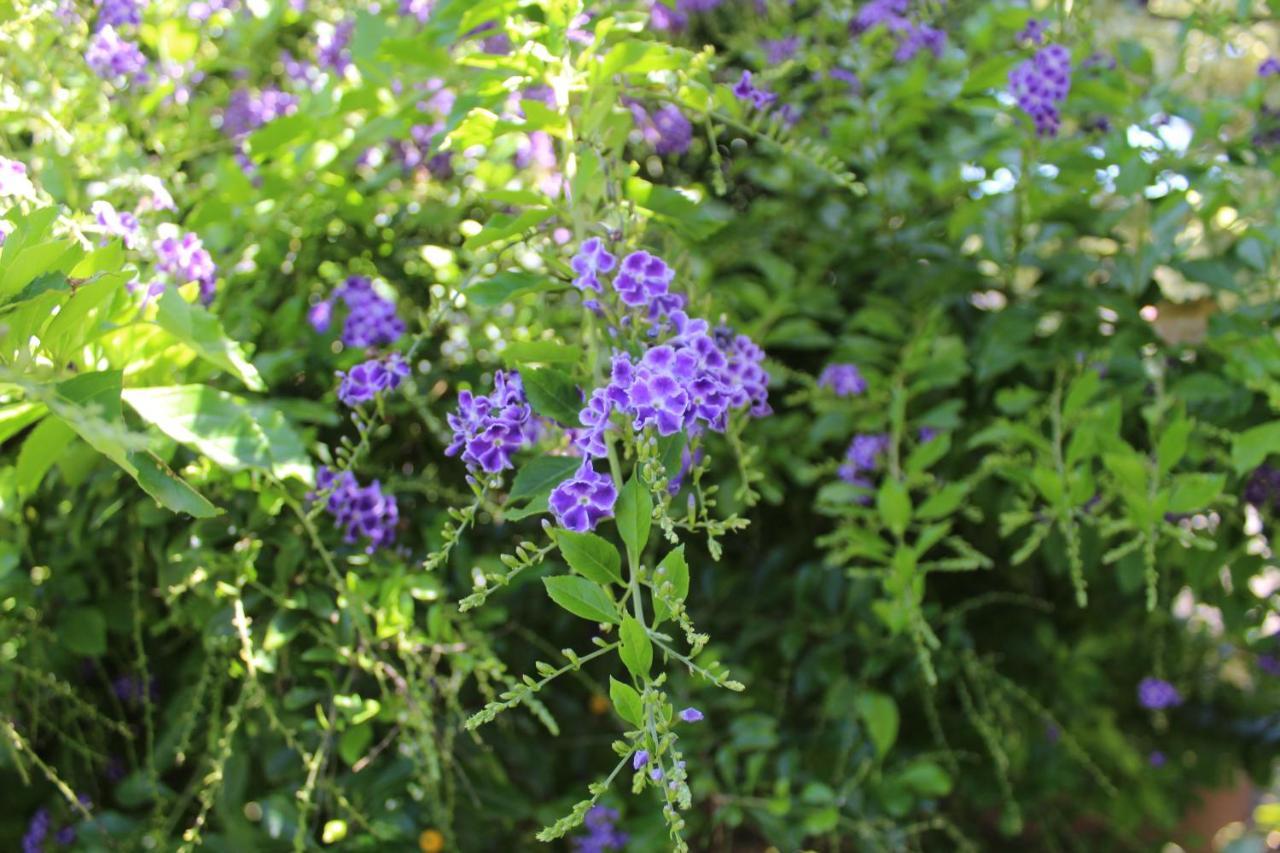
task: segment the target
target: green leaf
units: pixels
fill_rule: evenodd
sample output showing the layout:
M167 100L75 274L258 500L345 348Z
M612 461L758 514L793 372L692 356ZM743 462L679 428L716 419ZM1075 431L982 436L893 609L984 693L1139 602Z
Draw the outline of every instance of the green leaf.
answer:
M638 177L633 177L627 180L625 187L626 197L637 206L653 214L654 218L696 242L705 240L724 227L729 217L720 208L705 201L700 203L673 189L652 184Z
M1071 382L1062 409L1063 418L1069 420L1075 417L1101 389L1101 379L1098 373L1091 369L1084 371Z
M638 728L643 727L644 723L644 714L643 703L640 695L634 688L610 676L610 699L616 711L623 720Z
M946 796L952 790L952 780L943 768L931 761L923 760L914 762L898 773L896 781L920 796L935 798Z
M652 521L653 502L648 490L638 476L633 474L632 478L625 484L615 506L615 521L622 539L628 551L630 564L636 565L648 540Z
M197 518L209 518L221 514L221 510L204 498L191 486L175 474L155 454L148 452L133 452L128 457L132 468L130 472L142 488L163 506L174 512L187 514Z
M567 426L576 426L579 422L579 413L583 405L582 398L577 386L569 375L555 368L545 367L519 371L523 386L530 404L535 412Z
M507 365L517 365L533 363L548 364L578 364L582 359L581 347L549 341L522 341L509 343L499 355Z
M155 426L171 438L206 455L216 464L228 470L256 469L269 472L282 480L292 476L306 483L312 482L314 474L305 446L284 415L265 404L255 404L241 397L201 385L184 385L125 390L121 396L144 420Z
M1225 475L1209 473L1187 473L1173 477L1169 500L1166 511L1173 513L1187 513L1204 509L1221 494L1225 484Z
M480 307L494 307L505 303L518 296L533 293L551 292L562 289L565 285L544 275L525 272L500 272L489 279L469 286L463 292L469 301Z
M611 543L592 533L581 533L565 530L557 530L555 534L556 543L569 566L586 578L602 585L607 585L611 582L622 583L621 558L617 550Z
M1156 454L1160 474L1164 475L1171 471L1185 455L1193 425L1189 419L1179 418L1167 426L1161 435L1157 443Z
M99 325L105 321L117 296L124 292L124 285L129 276L123 273L104 274L94 281L82 286L74 292L44 330L42 336L42 344L58 363L70 361L75 351L93 338Z
M173 288L168 288L160 298L156 318L157 324L188 346L202 358L234 375L251 390L261 391L266 388L257 371L245 357L238 343L227 338L218 320L203 308L188 302Z
M6 245L0 259L0 303L4 302L40 276L52 272L68 272L84 257L85 251L72 239L55 239L13 249Z
M581 458L545 455L530 460L523 465L516 475L502 513L506 520L516 520L547 511L547 499L553 489L576 472L582 463ZM522 501L528 501L522 509L514 506Z
M59 418L46 418L37 425L25 439L19 452L16 467L16 483L19 495L25 498L33 494L49 469L58 459L76 436L74 430Z
M1239 475L1259 466L1269 455L1280 452L1280 421L1273 422L1254 427L1235 436L1232 452L1232 463Z
M683 602L687 596L689 588L689 572L682 544L667 554L654 570L652 581L655 586L659 586L665 581L669 581L673 589L671 597L674 601ZM668 606L660 599L655 596L653 600L655 611L655 625L664 621L671 616Z
M47 407L42 404L34 402L19 402L0 406L0 445L29 425L39 420L48 413Z
M660 42L633 40L628 40L615 45L604 58L599 67L599 74L603 77L608 77L618 73L642 74L657 70L673 70L687 67L692 58L688 51L679 50Z
M949 433L942 433L937 435L929 441L918 444L908 456L904 466L905 471L909 474L917 474L926 471L944 457L950 449L951 438Z
M56 632L63 646L75 654L87 657L97 657L103 655L106 651L107 621L101 610L90 607L75 607L63 611L58 619Z
M631 673L638 679L644 680L648 675L652 664L653 654L652 645L643 625L633 617L627 615L622 622L618 633L621 643L619 652L621 659Z
M548 594L554 602L572 614L593 622L615 624L620 620L615 604L601 586L584 578L568 575L543 578L543 581Z
M882 757L887 753L896 740L899 723L899 713L895 702L890 696L874 691L863 691L855 701L857 710L866 725L870 738L876 749L878 755Z
M880 518L887 527L899 537L904 533L910 521L912 508L910 498L905 486L895 479L887 477L878 490L876 502Z
M347 765L354 765L364 754L372 742L373 738L372 726L366 722L349 728L339 737L338 751L340 756Z
M495 214L481 230L464 241L463 248L470 251L474 251L489 245L521 235L556 215L556 210L549 208L532 208L513 216L505 214Z

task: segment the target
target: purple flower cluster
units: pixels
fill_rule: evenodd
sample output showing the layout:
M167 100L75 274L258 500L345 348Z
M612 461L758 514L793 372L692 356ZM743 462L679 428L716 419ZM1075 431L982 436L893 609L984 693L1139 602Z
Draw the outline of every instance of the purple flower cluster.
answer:
M618 494L611 476L594 471L591 460L585 458L574 476L558 485L550 494L549 505L560 524L566 529L577 532L592 531L601 520L612 517Z
M460 391L457 412L447 415L447 421L454 434L452 443L446 448L446 455L460 455L469 468L478 468L490 473L497 473L512 467L512 454L530 445L537 437L537 425L525 395L519 374L497 371L494 378L494 390L488 395L477 396L468 391Z
M341 336L344 346L366 348L384 344L392 344L405 332L405 323L397 316L395 303L381 296L375 289L371 280L363 276L351 276L333 292L333 297L343 302L349 310ZM309 320L317 331L323 332L328 329L333 303L326 301L313 306L309 313Z
M337 393L340 401L348 407L354 407L373 400L379 393L397 388L403 379L409 375L409 366L398 353L394 353L385 361L378 359L371 359L355 365L348 373L337 372L340 382Z
M320 67L329 69L341 76L351 64L350 42L354 33L356 19L348 17L331 28L320 31L317 35L316 44L316 61Z
M42 807L36 810L29 822L27 830L22 839L22 853L40 853L43 849L45 839L50 829L51 819L48 810Z
M851 34L859 35L882 26L899 40L895 54L895 62L906 62L913 58L922 50L927 50L937 57L941 56L946 44L946 33L924 24L915 22L908 17L909 0L871 0L860 8L850 25Z
M837 397L857 396L865 392L868 386L856 365L849 363L837 363L828 365L821 373L818 382L819 387L831 389Z
M738 82L733 86L732 91L735 97L750 104L760 110L767 110L775 104L778 98L776 94L756 86L753 82L753 75L749 70L743 70Z
M157 260L157 269L172 276L178 283L198 282L200 290L200 301L207 306L214 297L218 270L208 251L204 249L201 239L193 232L187 232L178 237L176 226L162 226L161 236L152 244Z
M1143 678L1138 687L1138 698L1141 705L1145 708L1152 710L1162 710L1182 705L1183 699L1178 690L1169 682L1153 677Z
M796 36L789 36L781 39L763 40L762 45L767 61L770 65L779 65L794 57L800 47L800 38Z
M631 101L628 105L632 114L635 124L641 135L653 148L658 156L679 155L688 151L692 141L692 124L674 104L666 104L651 112L647 111L639 102Z
M395 531L399 518L397 502L393 495L383 495L379 481L375 480L365 487L360 487L353 473L348 470L337 476L325 466L317 471L317 489L322 492L329 491L326 509L334 518L336 525L344 530L344 542L354 543L360 538L367 539L366 553L370 553L394 541Z
M221 129L229 137L240 140L254 130L279 117L296 112L298 100L295 96L274 88L268 88L256 93L246 88L240 88L231 93L222 115Z
M85 60L98 76L122 86L126 86L130 83L144 81L146 77L147 60L135 42L122 38L114 26L103 26L91 38L85 54Z
M1065 101L1070 90L1072 70L1069 51L1061 45L1051 44L1038 51L1033 57L1014 68L1009 75L1010 90L1020 108L1032 118L1038 135L1044 137L1057 135L1061 121L1059 105Z
M1274 76L1280 76L1280 58L1274 57L1267 57L1259 66L1257 72L1259 77L1264 78Z
M1033 18L1029 20L1017 36L1018 41L1038 45L1043 43L1046 33L1047 28L1042 20Z
M1259 508L1269 506L1274 507L1280 504L1280 469L1264 464L1256 468L1251 474L1245 486L1243 494L1245 501Z
M141 24L142 7L146 4L137 0L95 0L95 4L99 9L96 24L97 29L108 26L115 27Z
M118 211L109 202L98 200L92 203L91 210L98 225L102 227L106 235L120 237L124 245L131 250L137 248L140 240L139 229L139 223L135 215L128 211ZM105 237L102 241L104 245L107 241Z
M606 853L606 851L619 851L625 848L629 838L627 834L614 827L620 816L618 811L601 805L594 805L586 814L584 822L587 834L573 838L573 846L575 853Z
M878 468L880 456L888 449L890 437L886 434L859 434L853 438L845 454L845 460L838 470L838 476L844 481L856 486L869 489L873 488L873 483L864 475ZM870 496L860 496L859 503L870 503Z

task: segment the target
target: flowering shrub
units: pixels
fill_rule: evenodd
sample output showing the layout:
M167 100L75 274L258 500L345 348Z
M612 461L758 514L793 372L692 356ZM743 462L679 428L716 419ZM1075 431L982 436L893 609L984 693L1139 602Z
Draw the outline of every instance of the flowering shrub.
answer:
M1280 488L1280 371L1274 322L1280 67L1249 10L1191 13L1176 43L1139 8L701 0L337 3L38 0L0 15L0 262L0 776L7 785L0 840L18 850L85 849L577 849L1125 849L1189 838L1181 820L1206 790L1270 780L1277 752L1280 580L1269 540Z

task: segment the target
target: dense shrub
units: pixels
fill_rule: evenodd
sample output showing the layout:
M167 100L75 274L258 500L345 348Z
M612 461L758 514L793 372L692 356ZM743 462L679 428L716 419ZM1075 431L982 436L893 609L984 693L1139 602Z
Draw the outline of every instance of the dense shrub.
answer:
M411 0L382 4L221 0L33 0L0 7L0 492L0 838L6 849L423 850L584 849L1145 849L1186 835L1177 824L1207 790L1270 780L1280 738L1280 579L1267 538L1280 497L1280 346L1275 335L1280 68L1264 9L1063 4L673 0L587 5L571 0Z

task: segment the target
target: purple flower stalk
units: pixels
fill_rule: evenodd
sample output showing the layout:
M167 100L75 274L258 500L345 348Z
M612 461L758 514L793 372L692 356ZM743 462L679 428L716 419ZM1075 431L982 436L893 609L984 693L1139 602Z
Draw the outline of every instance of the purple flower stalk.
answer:
M28 828L22 839L22 853L39 853L43 850L44 842L50 828L50 815L47 809L41 807L35 812L29 822Z
M513 466L512 456L519 450L530 445L537 436L537 428L518 373L505 373L499 370L494 377L495 390L486 396L475 396L469 390L459 393L457 412L447 415L447 421L454 434L452 443L446 448L446 455L459 455L470 468L496 474Z
M199 284L201 303L207 305L213 300L218 270L209 253L205 250L199 236L192 232L186 232L179 237L176 226L169 225L161 227L161 237L153 243L157 269L172 276L178 283L195 282Z
M136 43L122 38L113 26L104 26L93 35L85 54L86 62L98 76L122 86L126 86L133 82L143 81L146 77L147 60Z
M849 363L839 363L829 365L824 369L819 378L818 385L822 387L831 389L837 397L857 396L865 392L868 386L856 365Z
M574 476L558 485L551 493L548 503L559 524L566 529L577 532L592 531L601 520L612 517L618 494L611 476L595 471L589 459L584 459Z
M1167 681L1152 677L1146 677L1140 682L1138 688L1138 698L1141 705L1150 710L1162 710L1175 707L1183 703L1183 698L1175 687Z
M395 303L382 297L374 288L371 279L361 276L351 276L335 290L333 296L343 302L348 310L341 337L343 344L349 347L365 348L385 344L393 344L405 332L405 326L396 313Z
M140 0L95 0L95 5L99 8L95 29L100 29L104 27L117 27L141 24L142 9L146 4Z
M1045 137L1057 136L1061 121L1059 105L1065 101L1070 90L1072 70L1069 53L1065 47L1056 44L1044 47L1030 59L1015 67L1009 76L1010 90L1020 108L1032 118L1038 135Z
M632 101L629 105L636 127L658 156L679 155L685 153L690 147L692 140L692 125L675 104L667 104L650 113L640 103Z
M361 487L351 471L337 475L323 466L317 473L317 488L321 491L332 490L326 503L326 509L334 518L336 526L344 530L344 542L353 543L362 538L367 540L366 552L371 553L393 542L399 518L397 501L393 495L383 495L379 481L375 480L366 487Z

